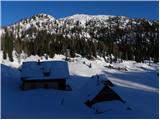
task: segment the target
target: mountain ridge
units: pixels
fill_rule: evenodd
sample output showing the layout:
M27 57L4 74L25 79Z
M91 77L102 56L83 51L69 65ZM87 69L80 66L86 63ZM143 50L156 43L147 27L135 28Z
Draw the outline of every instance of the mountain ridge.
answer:
M4 27L11 26L22 21L22 20L29 19L35 16L40 15L47 15L52 17L56 20L62 20L70 17L79 16L77 15L81 16L85 15L83 16L88 16L92 17L93 16L98 16L96 17L100 16L103 17L107 16L110 17L108 16L113 17L117 17L115 16L117 15L107 15L101 14L103 15L95 14L85 14L81 13L75 14L68 16L66 16L59 18L56 19L54 16L46 13L39 13L35 14L29 17L26 17L22 18L19 20L10 24L3 26L2 29ZM145 19L145 20L158 22L158 20L152 20L145 18L137 18L131 17L120 15L117 16L118 17L124 17L132 19Z
M1 34L5 34L5 31L11 32L16 39L21 39L21 41L25 42L29 42L33 41L33 44L40 44L36 41L46 41L48 45L52 43L53 44L60 45L56 51L64 54L64 49L68 48L73 49L78 49L80 50L75 50L76 53L81 54L91 54L96 57L97 54L102 54L103 57L107 54L119 54L118 57L122 56L118 51L124 52L123 58L129 58L124 56L130 56L130 52L135 55L128 59L134 59L134 56L139 55L138 44L142 50L139 51L143 52L144 59L142 56L143 60L147 57L148 60L150 56L153 56L150 51L157 51L158 38L159 34L158 35L159 27L158 29L159 23L158 21L152 21L145 19L131 19L127 17L123 16L101 15L95 15L77 14L60 19L55 19L53 16L41 13L33 16L29 18L23 20L5 28L1 29ZM78 44L82 45L81 47L85 46L86 48L81 53L80 49ZM84 52L87 50L91 52L88 53ZM16 43L18 40L13 41ZM46 39L45 36L49 36ZM150 55L144 55L149 53ZM38 38L39 34L41 37ZM127 53L125 52L127 48ZM94 50L94 55L92 54ZM54 45L51 46L55 47ZM26 43L24 44L30 44Z

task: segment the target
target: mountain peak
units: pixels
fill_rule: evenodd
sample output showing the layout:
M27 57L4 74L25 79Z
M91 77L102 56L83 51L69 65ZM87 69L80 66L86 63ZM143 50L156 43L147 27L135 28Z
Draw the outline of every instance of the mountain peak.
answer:
M65 19L63 20L69 19L82 20L83 19L84 20L97 19L108 19L110 17L116 17L112 15L95 15L81 14L77 14L67 17L61 19Z
M38 13L40 14L37 14L31 17L33 17L46 18L48 18L54 20L55 18L51 15L43 13Z

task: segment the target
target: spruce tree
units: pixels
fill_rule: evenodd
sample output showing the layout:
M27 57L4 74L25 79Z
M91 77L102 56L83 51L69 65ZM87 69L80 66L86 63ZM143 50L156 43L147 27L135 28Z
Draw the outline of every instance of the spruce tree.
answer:
M8 58L6 57L6 53L7 52L3 51L3 59L4 59Z

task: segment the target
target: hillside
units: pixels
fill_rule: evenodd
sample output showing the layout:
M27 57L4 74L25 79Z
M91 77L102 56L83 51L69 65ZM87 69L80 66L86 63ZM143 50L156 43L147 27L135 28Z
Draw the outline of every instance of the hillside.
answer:
M50 15L45 14L41 13L36 15L29 18L23 19L16 23L2 28L1 27L2 41L3 58L6 59L7 53L11 61L13 61L12 56L13 49L17 52L17 56L20 56L23 52L27 54L27 56L33 55L37 55L42 56L45 54L53 58L55 54L65 54L68 49L71 57L75 57L76 53L80 54L84 57L91 59L97 58L99 56L104 58L108 57L111 59L105 61L117 61L117 59L130 60L136 60L138 63L146 59L149 60L153 60L154 62L158 62L158 55L159 33L158 35L159 27L159 22L145 19L136 19L130 18L123 16L101 15L92 15L78 14L60 19L56 19ZM112 54L115 57L112 60Z

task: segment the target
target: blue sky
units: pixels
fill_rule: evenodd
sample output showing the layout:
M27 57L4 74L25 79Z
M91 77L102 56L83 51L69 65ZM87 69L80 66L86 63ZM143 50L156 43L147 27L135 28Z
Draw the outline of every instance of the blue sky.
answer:
M80 2L73 1L67 2L69 1L58 1L60 2L52 1L25 1L5 1L1 2L1 15L2 19L1 21L2 26L4 26L15 23L21 19L32 16L39 13L44 13L49 14L55 17L56 18L61 18L67 16L68 16L79 13L95 15L118 15L127 16L133 18L146 18L152 20L158 20L159 16L158 9L158 1L132 1L100 1L102 2L94 1L78 1Z

